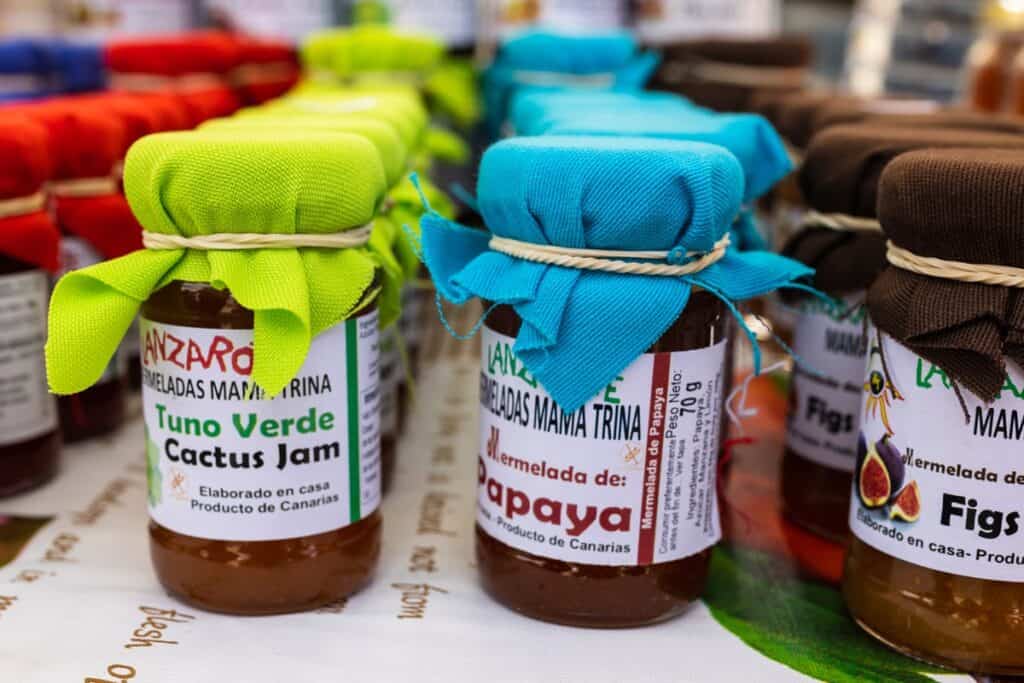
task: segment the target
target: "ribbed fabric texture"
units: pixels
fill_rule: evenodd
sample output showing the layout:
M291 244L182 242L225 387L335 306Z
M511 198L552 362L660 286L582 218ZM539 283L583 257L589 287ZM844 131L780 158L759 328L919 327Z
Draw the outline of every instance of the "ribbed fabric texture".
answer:
M808 68L811 61L813 51L808 39L797 37L781 37L768 39L709 39L683 42L663 47L664 61L651 80L651 88L678 93L701 105L720 111L735 112L752 110L751 99L754 93L770 89L779 92L797 92L801 87L775 87L718 82L701 78L688 72L688 64L702 61L770 68Z
M878 102L864 101L839 100L822 105L814 112L811 128L816 132L832 126L855 123L869 123L882 126L919 127L935 127L1009 133L1024 133L1024 121L1018 118L958 109L944 109L930 113L880 113Z
M0 76L26 76L31 78L20 86L0 89L0 101L15 101L35 98L51 94L57 90L56 67L53 54L47 50L41 41L27 39L0 39Z
M526 130L520 130L517 120L517 133L532 135L610 135L660 138L704 142L724 147L734 154L742 165L745 179L744 201L749 202L763 195L793 169L784 145L775 130L763 117L753 114L721 114L695 106L679 97L670 95L627 95L606 94L610 101L600 102L601 94L591 94L595 106L584 108L578 106L581 98L573 93L541 94L541 105L531 105L532 92L517 99L518 111L524 114ZM567 99L566 105L559 102L560 96Z
M253 380L273 396L301 369L313 337L349 316L363 301L378 274L380 260L371 247L338 250L316 249L279 249L239 251L145 250L66 275L56 286L51 303L47 364L51 390L60 394L80 392L99 378L141 305L153 291L174 280L205 282L228 289L241 304L255 313ZM232 133L226 132L164 133L143 138L128 152L124 185L134 212L147 231L187 236L226 233L326 234L361 226L370 222L385 190L384 172L376 149L363 137L338 133Z
M255 71L256 78L248 77L234 80L234 86L244 104L253 105L262 103L283 95L298 83L301 73L297 53L294 45L288 42L244 36L235 36L240 50L239 62L242 67L270 66L274 73Z
M173 85L169 87L168 92L176 92L188 110L193 128L208 119L230 115L242 105L239 97L226 81L226 75L240 64L243 54L241 44L229 34L211 31L138 38L126 38L110 41L104 48L104 59L111 72L176 77L199 73L220 75L225 78L222 84L213 84L207 87L180 91Z
M225 74L240 64L242 51L238 42L229 34L211 31L114 39L105 44L104 59L109 69L113 72L151 74L170 76L179 76L195 73L208 73Z
M415 91L411 89L400 90L396 89L378 90L366 88L358 90L341 90L335 87L306 83L284 98L266 104L263 108L280 109L296 112L334 116L354 116L380 119L394 126L408 149L413 153L422 144L429 119L429 115ZM259 115L259 109L244 110L240 115Z
M491 233L533 243L620 250L668 250L678 246L687 251L708 251L724 235L740 207L743 194L743 172L736 158L720 147L699 143L637 138L552 136L506 140L490 148L483 157L478 188L479 206L490 233L461 226L429 213L422 220L424 257L442 297L459 304L474 297L512 306L523 321L514 350L565 411L576 410L648 348L676 320L686 306L692 286L702 286L733 301L757 296L810 274L809 269L767 252L741 254L731 251L715 265L694 276L678 278L611 274L543 265L516 259L488 249Z
M123 120L110 105L87 98L54 99L22 109L47 128L51 159L54 163L53 180L91 179L111 176L114 164L124 156L129 138ZM141 248L141 229L122 194L115 189L108 194L88 197L56 196L53 201L53 212L58 226L62 231L84 239L105 258L116 258Z
M464 128L473 124L480 116L479 96L474 68L468 61L444 59L444 44L432 36L399 30L383 26L363 25L352 28L337 28L315 33L308 37L302 48L302 58L307 71L319 78L329 76L349 88L401 86L414 87L429 98L431 107Z
M913 151L894 160L882 174L878 214L887 235L894 243L918 255L971 263L1024 267L1024 161L1024 151L961 149ZM994 400L1005 381L1005 357L1024 366L1024 300L1019 289L959 282L920 275L889 266L869 291L868 304L873 323L919 355L940 366L951 378L986 401Z
M517 135L537 135L547 133L552 123L564 121L574 115L589 114L594 110L607 109L626 112L637 108L650 109L660 106L675 108L688 104L692 107L697 107L674 94L643 91L568 90L548 90L524 89L514 96L510 109L509 122Z
M885 238L882 234L868 231L838 231L822 227L810 227L794 235L782 250L782 254L807 265L815 270L814 286L825 293L835 296L861 292L872 284L885 267Z
M393 127L382 121L351 116L334 117L305 114L285 114L268 110L264 115L216 119L203 125L201 131L234 131L241 134L248 132L270 135L283 131L330 132L354 134L365 138L375 146L385 172L386 184L389 189L397 185L404 176L408 159L406 149ZM405 272L396 252L403 251L403 261L414 260L415 256L400 229L384 215L380 215L374 222L371 244L381 261L381 267L387 276L378 303L381 321L397 320L400 312L401 286L405 278Z
M875 218L880 175L887 164L898 155L908 151L930 148L968 147L1002 149L1024 149L1024 136L929 127L883 127L866 123L829 128L814 137L807 150L800 174L800 183L804 196L811 207L819 211Z
M0 120L0 201L30 196L40 190L45 182L52 177L53 165L49 151L48 134L45 127L27 117L6 112ZM0 254L52 271L57 269L59 234L45 208L25 215L0 218Z
M658 64L657 57L652 53L640 53L631 35L625 32L589 35L567 35L541 31L530 31L510 39L503 44L494 61L484 74L483 91L486 120L490 133L496 137L509 114L509 108L517 91L524 88L546 90L572 89L572 86L541 86L523 83L518 73L522 71L534 71L571 76L609 74L613 81L601 90L641 90Z
M445 50L443 43L430 35L399 31L384 26L364 25L351 28L336 28L318 32L309 36L303 44L301 52L303 62L307 69L327 71L340 78L375 72L386 78L386 72L426 73L439 66Z

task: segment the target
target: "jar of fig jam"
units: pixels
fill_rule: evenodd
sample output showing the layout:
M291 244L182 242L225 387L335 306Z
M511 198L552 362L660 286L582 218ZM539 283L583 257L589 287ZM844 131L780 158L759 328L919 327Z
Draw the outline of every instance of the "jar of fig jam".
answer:
M153 294L142 308L143 394L148 433L146 448L150 472L151 554L157 575L168 590L190 603L210 610L240 614L266 614L310 609L354 593L368 584L380 552L378 447L369 434L376 404L376 314L374 305L315 339L306 364L284 392L272 400L248 400L244 397L252 361L253 315L226 292L201 283L173 282ZM224 365L179 367L178 345L220 353ZM188 385L206 377L210 392L232 394L213 404L188 393ZM349 426L349 434L338 434L338 423L353 409L363 416L361 426ZM220 442L210 438L210 431L236 432ZM355 368L359 378L345 375Z
M52 172L46 129L27 118L8 114L0 123L0 144L6 152L0 160L0 496L13 495L48 481L57 471L61 447L55 399L48 392L44 364L47 307L50 285L50 273L56 269L59 235L47 212L41 188Z
M490 314L484 327L481 366L481 437L476 552L482 585L496 600L526 615L548 621L589 627L626 627L656 622L678 615L704 591L712 548L719 534L717 505L713 487L720 436L719 406L725 384L726 310L722 302L706 292L697 292L677 321L612 384L573 415L562 412L511 351L521 322L510 306L499 307ZM521 397L529 406L509 406L502 398L520 392L520 383L531 395ZM685 533L672 528L671 511L686 510ZM666 535L678 546L666 548ZM667 401L664 408L657 405L659 395ZM698 444L691 454L689 441Z
M143 409L152 559L159 580L172 594L203 609L234 614L274 614L309 609L346 597L369 583L380 553L380 464L379 303L383 291L399 291L371 242L375 213L387 188L378 150L362 136L336 133L229 130L149 135L135 144L126 158L125 185L131 205L144 227L144 250L109 263L71 272L60 280L53 294L48 365L51 386L59 393L74 393L99 377L137 312L140 317ZM344 192L337 192L337 178L345 179Z
M490 304L482 327L476 545L481 584L495 600L530 617L563 624L593 627L627 627L653 623L679 614L703 592L711 550L721 536L716 489L726 371L728 302L761 294L809 275L809 270L781 256L742 252L730 246L729 230L743 200L743 168L725 148L704 143L606 136L510 138L491 147L483 158L477 195L487 230L472 230L429 213L421 222L425 260L440 296L457 305L474 296ZM743 289L718 266L723 263L745 275ZM749 267L764 257L766 270Z
M861 453L856 468L849 519L852 535L842 590L851 614L868 633L901 652L930 662L972 672L1003 675L1024 675L1024 619L1024 556L1021 552L1021 405L1024 382L1019 339L1024 312L1019 290L1024 286L1024 263L1019 248L1024 205L1012 190L1024 175L1024 155L1019 151L954 149L910 152L890 163L881 178L879 217L889 241L888 267L869 290L868 307L872 324L864 382Z
M791 383L790 410L782 468L782 496L785 513L791 521L821 536L840 543L847 539L850 481L858 456L866 447L858 442L866 346L864 302L867 290L885 267L885 238L878 228L876 208L880 173L893 158L909 150L934 147L1022 148L1021 136L970 130L957 130L925 125L913 128L864 123L830 127L811 139L799 180L810 211L804 214L802 228L783 249L783 253L816 269L814 285L833 299L832 304L806 297L786 296L789 307L798 311L793 342L797 362Z

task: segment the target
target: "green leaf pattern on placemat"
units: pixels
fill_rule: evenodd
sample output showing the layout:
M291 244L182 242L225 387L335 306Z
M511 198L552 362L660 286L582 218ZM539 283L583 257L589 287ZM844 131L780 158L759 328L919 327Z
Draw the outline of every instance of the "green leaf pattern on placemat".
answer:
M785 563L759 552L723 546L715 551L704 601L717 621L751 647L768 657L806 675L831 683L899 682L914 683L933 681L926 673L942 673L942 670L903 656L886 648L861 631L846 611L840 592L834 588L799 579Z

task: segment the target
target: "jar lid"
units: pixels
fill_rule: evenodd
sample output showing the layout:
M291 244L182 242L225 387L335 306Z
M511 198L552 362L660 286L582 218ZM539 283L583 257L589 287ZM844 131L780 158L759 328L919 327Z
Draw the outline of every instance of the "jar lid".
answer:
M46 210L43 189L44 183L50 179L52 171L47 129L27 116L6 112L0 120L0 227L0 254L52 271L57 269L59 234Z
M809 67L813 58L813 47L808 38L797 36L781 36L770 38L720 38L704 39L680 42L664 46L663 50L666 60L685 60L694 57L711 61L760 67Z
M266 109L260 108L242 116L214 119L203 124L199 130L212 131L235 129L240 132L262 130L266 132L288 130L294 130L351 133L365 137L377 148L384 169L388 188L392 187L402 179L408 166L408 151L393 125L385 121L366 117L350 116L327 116L276 109Z
M418 149L423 142L430 116L421 99L414 91L389 89L385 90L367 88L343 90L308 83L298 87L289 95L259 107L239 111L238 116L257 116L268 110L279 110L332 117L350 116L375 118L391 124L398 132L410 153Z
M241 50L236 40L229 34L211 31L189 33L113 39L106 44L104 57L110 71L117 73L149 74L167 76L181 76L189 74L208 73L224 74L238 65L241 55Z
M384 26L364 25L348 28L334 28L316 32L307 37L301 48L302 61L308 70L342 79L360 74L376 74L383 76L389 73L407 73L411 75L431 70L439 64L444 54L445 46L431 35L397 30Z
M1009 133L1024 133L1024 120L1008 116L951 108L926 111L935 104L925 100L852 100L827 102L814 113L811 128L815 132L839 125L870 122L874 125L908 127L935 127Z
M121 120L108 109L90 103L67 98L61 98L35 104L19 106L18 110L22 111L42 124L48 131L51 157L54 163L54 180L65 180L107 177L124 154L126 136L125 127Z
M886 235L891 241L888 267L869 292L868 304L874 324L919 355L941 367L954 380L987 401L995 399L1005 381L1005 357L1024 365L1024 300L1015 289L979 278L988 272L1024 268L1024 256L1020 247L1024 240L1024 149L949 148L914 151L897 157L883 173L879 193L879 216ZM919 264L918 259L939 259Z
M1024 136L933 127L904 128L900 127L883 127L864 123L828 128L814 137L808 147L800 174L800 184L805 198L810 207L820 212L844 214L857 217L875 218L879 179L887 163L900 154L917 149L958 147L1024 149Z
M675 140L610 136L540 136L505 140L489 148L481 162L477 198L488 232L469 229L428 213L422 221L424 259L441 296L457 304L475 298L512 306L523 321L514 351L565 411L575 411L655 342L685 309L693 286L701 287L728 301L758 296L811 274L809 269L770 252L741 253L728 247L727 235L742 203L743 173L733 154L716 145Z
M369 225L385 189L384 172L375 147L363 137L339 133L289 132L258 133L226 131L161 133L143 138L128 151L124 186L134 212L147 233L145 250L67 274L58 283L52 296L47 362L50 383L54 393L75 393L93 384L101 375L142 304L156 290L174 280L205 282L230 291L240 304L254 312L253 380L271 396L279 392L303 366L312 338L360 310L377 291L379 257L369 239Z

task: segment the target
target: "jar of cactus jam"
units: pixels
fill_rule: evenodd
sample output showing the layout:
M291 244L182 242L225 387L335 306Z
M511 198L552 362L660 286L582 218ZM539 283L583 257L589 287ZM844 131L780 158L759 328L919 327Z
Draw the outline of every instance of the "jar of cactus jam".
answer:
M253 315L227 292L202 283L174 282L152 294L141 310L143 398L147 429L151 556L160 582L180 598L209 610L240 614L264 614L308 609L354 593L368 583L380 553L380 496L379 447L374 437L377 417L377 313L372 306L315 338L306 363L282 393L270 400L249 384L253 350Z
M1024 318L1019 289L1024 287L1024 258L1009 245L1019 244L1024 202L1004 194L1024 176L1024 156L1020 152L957 149L907 153L893 161L882 176L878 211L888 239L888 267L869 291L868 305L872 323L863 396L862 434L850 511L851 542L842 590L851 614L866 631L893 648L921 659L973 673L1024 675L1024 619L1024 560L1020 540L1024 477L1019 463L1024 375L1017 338Z
M216 612L251 615L305 611L349 596L370 582L380 554L381 522L379 341L380 315L398 317L377 307L380 293L399 286L370 245L375 213L386 189L383 165L375 147L362 136L329 132L227 130L155 134L141 139L128 151L124 184L132 209L144 227L143 249L113 261L67 273L58 283L52 296L47 360L50 385L56 393L77 393L99 378L137 314L139 318L151 558L158 578L167 590L188 603ZM345 192L336 192L337 178L345 178Z

